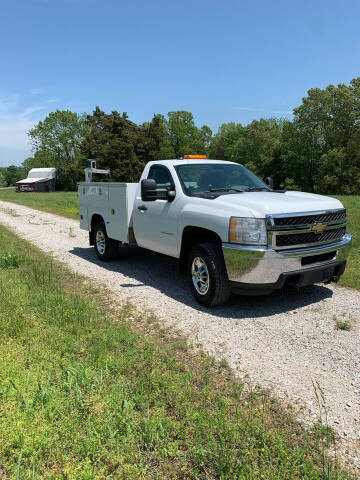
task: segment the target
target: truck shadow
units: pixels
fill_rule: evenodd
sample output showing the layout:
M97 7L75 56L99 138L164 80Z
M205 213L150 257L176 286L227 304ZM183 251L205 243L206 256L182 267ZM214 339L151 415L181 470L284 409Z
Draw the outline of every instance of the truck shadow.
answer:
M169 297L197 310L206 312L219 317L230 318L243 318L270 317L277 314L296 310L296 309L317 303L332 296L332 290L322 285L304 287L300 290L290 287L267 296L256 297L252 296L232 296L228 304L210 309L200 306L193 298L184 275L180 275L177 260L139 248L122 248L118 259L110 262L102 262L97 258L93 247L83 248L76 247L69 252L82 259L99 266L108 271L121 274L129 279L119 278L119 287L135 289L145 286L150 286ZM156 308L156 295L153 302Z

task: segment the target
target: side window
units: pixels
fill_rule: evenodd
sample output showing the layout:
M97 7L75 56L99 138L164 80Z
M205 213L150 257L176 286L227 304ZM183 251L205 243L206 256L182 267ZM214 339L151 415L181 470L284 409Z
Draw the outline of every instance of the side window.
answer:
M158 188L163 188L171 191L174 187L170 172L166 168L158 166L151 167L148 175L148 179L155 179ZM166 198L166 192L159 192L158 197L161 198Z

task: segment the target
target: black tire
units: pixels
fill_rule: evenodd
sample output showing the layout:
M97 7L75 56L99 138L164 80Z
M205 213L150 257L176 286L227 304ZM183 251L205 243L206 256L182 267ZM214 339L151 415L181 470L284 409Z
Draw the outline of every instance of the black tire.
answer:
M98 222L95 227L93 232L94 246L96 254L100 260L105 261L109 261L113 259L117 256L119 248L119 243L115 240L111 239L107 236L106 229L104 222ZM97 240L99 234L103 241L103 247L102 249Z
M220 246L214 243L204 243L194 246L191 250L188 259L188 266L187 273L191 290L195 298L200 304L208 307L212 307L226 303L230 296L231 290L222 251ZM206 264L208 281L207 288L204 288L204 292L200 293L199 290L199 283L193 280L193 262L195 262L195 270L197 265L196 258L200 259ZM195 285L195 282L198 286L198 289Z

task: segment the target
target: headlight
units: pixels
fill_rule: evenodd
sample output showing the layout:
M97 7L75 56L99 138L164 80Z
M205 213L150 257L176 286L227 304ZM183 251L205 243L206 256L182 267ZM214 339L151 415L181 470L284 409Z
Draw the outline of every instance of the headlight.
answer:
M267 232L265 223L265 219L231 217L230 221L229 236L229 240L231 243L235 243L253 245L267 245Z

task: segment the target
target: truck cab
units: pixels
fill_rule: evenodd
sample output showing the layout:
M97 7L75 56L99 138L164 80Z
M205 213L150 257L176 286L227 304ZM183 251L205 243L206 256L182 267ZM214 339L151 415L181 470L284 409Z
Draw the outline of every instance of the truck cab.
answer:
M351 235L346 232L346 211L341 203L334 198L295 191L274 190L246 168L238 163L207 159L201 156L186 156L182 159L154 161L145 165L139 184L95 182L79 183L81 227L89 231L90 241L100 259L108 260L114 257L120 245L131 244L179 259L181 270L187 274L192 293L201 305L214 306L227 302L231 292L248 295L267 294L288 284L303 286L315 283L337 281L345 270L346 260L351 244Z

